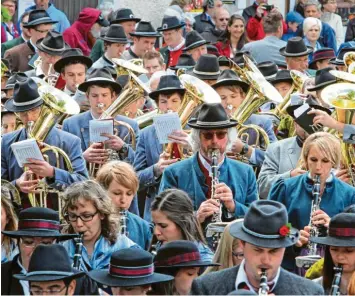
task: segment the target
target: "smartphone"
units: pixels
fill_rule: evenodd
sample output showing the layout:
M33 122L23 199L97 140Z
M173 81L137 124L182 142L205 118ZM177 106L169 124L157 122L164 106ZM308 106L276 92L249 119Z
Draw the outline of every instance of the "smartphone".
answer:
M270 10L274 9L274 5L263 5L263 7L264 7L266 11L272 11Z

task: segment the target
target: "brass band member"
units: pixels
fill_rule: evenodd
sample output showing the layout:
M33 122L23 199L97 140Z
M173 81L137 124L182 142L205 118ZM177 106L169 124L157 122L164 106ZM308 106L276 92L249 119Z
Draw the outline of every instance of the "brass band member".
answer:
M313 225L321 226L329 223L329 218L343 211L345 207L349 206L355 203L355 188L336 178L333 169L338 169L341 158L341 150L339 140L334 136L328 133L322 132L312 134L308 137L303 146L302 153L302 161L305 167L308 172L293 178L285 179L279 179L272 187L268 198L282 203L286 206L290 221L294 227L300 230L309 224L311 218ZM320 175L320 210L311 213L312 191L315 175ZM287 269L293 269L295 251L286 253L283 264Z
M266 201L260 200L252 203L245 216L244 220L231 225L230 232L232 236L241 240L244 251L244 259L240 265L204 275L194 280L191 291L191 295L226 295L236 289L244 289L256 292L259 290L261 275L262 270L266 272L267 282L269 292L278 295L322 295L324 291L322 287L307 279L302 278L287 271L280 266L286 247L296 244L298 232L293 228L288 225L288 221L287 212L284 206L280 203L273 201Z

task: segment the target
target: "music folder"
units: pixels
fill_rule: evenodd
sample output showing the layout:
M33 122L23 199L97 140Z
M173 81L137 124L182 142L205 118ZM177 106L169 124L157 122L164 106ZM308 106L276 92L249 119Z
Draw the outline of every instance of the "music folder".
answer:
M23 167L25 164L30 163L27 159L31 158L40 160L44 161L44 159L39 147L35 139L29 139L11 144L11 148L20 167Z

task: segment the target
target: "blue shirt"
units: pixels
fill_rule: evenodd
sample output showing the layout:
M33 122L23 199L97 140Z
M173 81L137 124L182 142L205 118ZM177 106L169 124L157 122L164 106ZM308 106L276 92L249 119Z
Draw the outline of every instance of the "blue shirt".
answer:
M127 212L127 226L128 236L132 241L138 245L143 249L148 250L151 242L153 229L153 225L144 220L140 217L130 212Z

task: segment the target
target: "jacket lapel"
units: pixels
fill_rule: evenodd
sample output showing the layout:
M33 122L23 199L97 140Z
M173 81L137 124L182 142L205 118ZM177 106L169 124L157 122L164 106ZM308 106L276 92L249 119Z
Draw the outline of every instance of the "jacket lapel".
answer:
M297 159L296 161L296 157L297 143L296 138L294 138L291 144L287 149L287 154L291 164L293 168L296 168L298 161Z
M84 151L90 146L89 125L89 121L93 119L91 114L90 111L87 111L85 115L85 117L83 117L82 123L83 123L80 128L80 131L82 139L81 139L84 146L83 152ZM79 121L79 125L80 127L80 123Z

